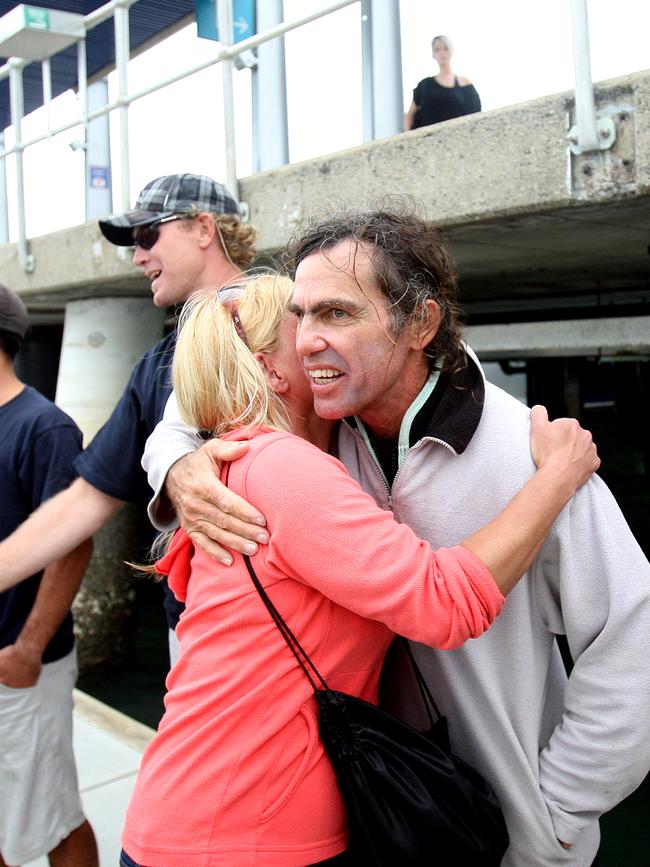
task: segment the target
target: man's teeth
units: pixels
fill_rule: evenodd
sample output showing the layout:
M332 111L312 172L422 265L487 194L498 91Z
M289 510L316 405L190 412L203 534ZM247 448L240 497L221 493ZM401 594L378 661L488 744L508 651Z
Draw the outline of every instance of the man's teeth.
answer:
M331 369L318 369L309 371L310 377L315 380L333 379L342 375L340 371L335 370Z

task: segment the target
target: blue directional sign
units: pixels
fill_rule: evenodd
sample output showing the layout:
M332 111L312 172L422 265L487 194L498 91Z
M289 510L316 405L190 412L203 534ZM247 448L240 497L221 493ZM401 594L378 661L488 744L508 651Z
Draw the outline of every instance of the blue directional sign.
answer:
M255 10L256 4L255 0L233 0L233 41L237 43L256 34L256 15ZM216 0L195 0L195 6L197 26L198 37L219 41L217 22L217 15Z
M91 166L89 168L89 184L91 188L100 189L106 189L110 188L110 171L109 167L103 166Z

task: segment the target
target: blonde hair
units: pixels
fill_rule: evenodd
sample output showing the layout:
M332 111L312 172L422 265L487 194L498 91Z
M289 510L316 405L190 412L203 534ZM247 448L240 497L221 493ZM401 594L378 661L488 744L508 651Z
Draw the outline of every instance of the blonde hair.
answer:
M273 273L248 278L234 285L244 287L244 295L232 304L236 305L248 344L238 334L231 312L220 300L219 290L209 289L199 291L189 298L182 311L172 369L172 378L181 417L191 426L215 436L246 426L268 426L283 430L291 430L285 406L269 385L264 372L254 353L268 353L277 348L279 327L293 290L293 282L288 278Z

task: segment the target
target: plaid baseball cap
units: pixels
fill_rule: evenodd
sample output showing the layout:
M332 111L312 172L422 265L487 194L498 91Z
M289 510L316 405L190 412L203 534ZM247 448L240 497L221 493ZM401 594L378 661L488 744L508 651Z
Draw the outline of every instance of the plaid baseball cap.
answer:
M28 314L24 304L17 294L12 291L0 283L0 331L4 331L16 335L22 340L27 330L29 323Z
M134 209L99 222L99 226L104 236L112 243L119 246L133 246L133 227L144 226L176 214L209 212L239 215L237 202L225 187L207 176L190 174L177 174L157 178L146 185L140 194Z

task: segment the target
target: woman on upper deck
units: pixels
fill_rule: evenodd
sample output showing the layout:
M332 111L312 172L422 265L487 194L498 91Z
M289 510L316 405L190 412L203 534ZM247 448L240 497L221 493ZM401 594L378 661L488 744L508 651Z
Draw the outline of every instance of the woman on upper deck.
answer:
M451 68L451 59L454 47L448 37L440 35L435 37L432 42L432 53L439 67L437 75L423 79L414 89L412 103L405 117L405 130L410 130L481 111L481 102L478 93L472 83L466 77L457 75Z

